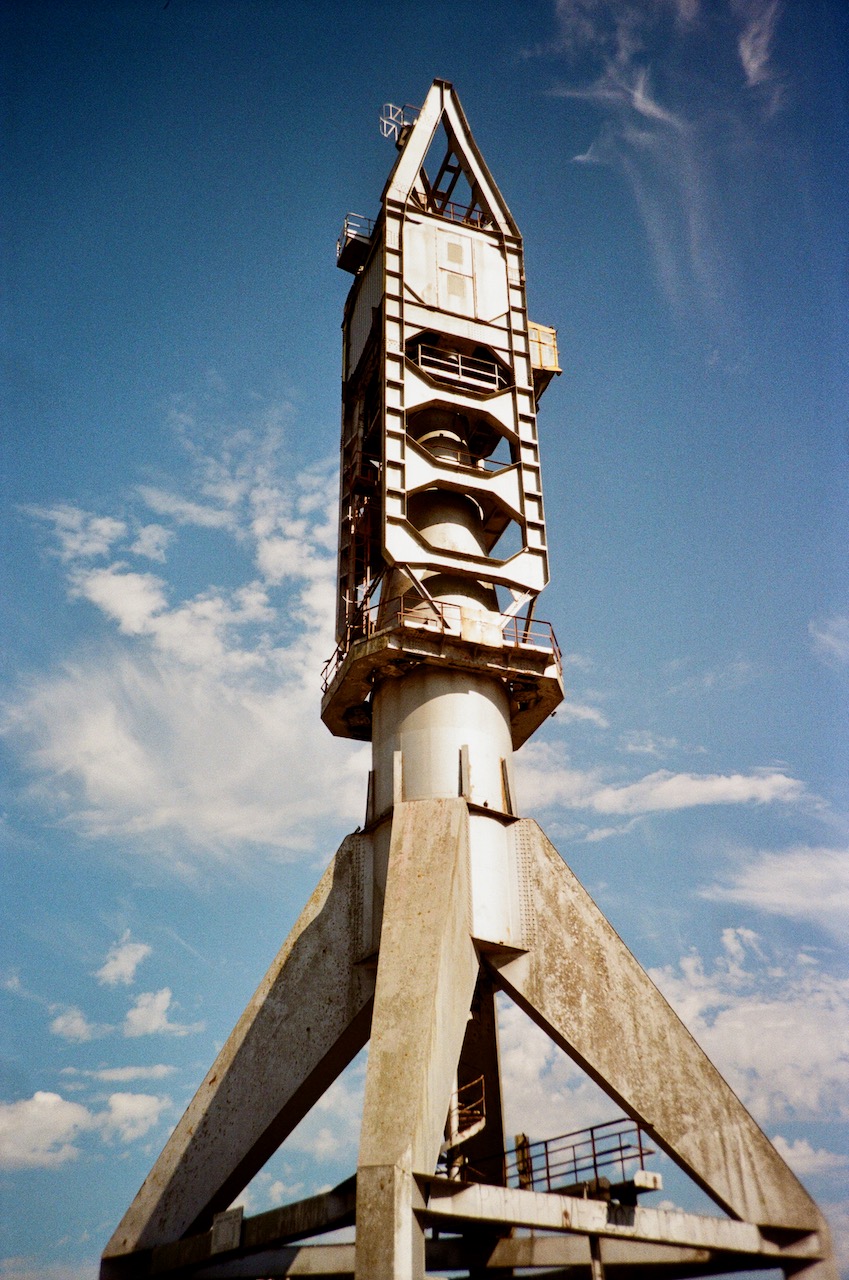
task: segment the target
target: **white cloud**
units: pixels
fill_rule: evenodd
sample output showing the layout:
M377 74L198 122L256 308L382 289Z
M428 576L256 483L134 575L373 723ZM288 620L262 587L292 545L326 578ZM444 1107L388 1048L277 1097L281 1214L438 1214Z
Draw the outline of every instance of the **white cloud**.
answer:
M173 1074L178 1069L172 1065L160 1064L155 1064L150 1066L133 1066L110 1068L103 1068L95 1070L83 1070L76 1068L63 1068L61 1074L67 1076L82 1076L94 1079L104 1083L127 1083L138 1080L155 1080L162 1079Z
M98 1122L107 1138L117 1138L124 1143L136 1140L149 1132L159 1121L162 1114L171 1104L170 1098L124 1092L117 1092L110 1095L107 1101L108 1107L107 1111L101 1114Z
M728 929L723 936L723 950L709 969L695 950L676 965L649 972L704 1049L761 1125L828 1116L849 1119L849 980L826 973L808 954L803 957L774 953L749 929Z
M72 594L85 598L102 610L107 617L117 622L121 633L128 635L139 635L150 629L153 618L167 607L167 600L163 581L152 574L131 572L120 561L106 568L75 571L71 579Z
M140 486L138 491L146 505L158 515L171 517L177 524L196 526L209 529L232 530L235 526L235 515L229 507L215 507L192 501L153 486Z
M780 12L779 0L735 0L734 8L743 23L737 46L740 59L748 86L753 87L759 85L772 78L773 73L770 63L777 19Z
M811 621L808 628L815 654L826 662L843 664L849 662L849 616L836 615L829 617Z
M596 136L572 158L590 174L594 166L607 165L620 171L629 187L643 227L659 290L678 315L701 324L714 345L727 335L729 319L734 316L734 238L727 196L727 172L738 160L741 135L757 145L762 113L772 114L781 104L782 89L772 57L779 0L731 0L736 23L719 10L709 11L696 0L659 0L650 4L618 3L613 0L557 0L558 39L537 52L564 54L571 65L581 68L582 82L563 81L550 90L550 96L593 103L602 117ZM742 64L748 89L758 89L755 99L721 75L706 76L700 68ZM663 90L655 93L650 84L650 68Z
M771 914L814 924L842 939L849 939L849 850L842 848L812 847L799 845L780 852L764 851L748 854L745 864L729 873L730 883L718 883L700 890L701 896L710 900L740 903Z
M804 794L804 785L799 781L779 771L758 770L748 774L716 774L674 773L664 770L653 772L634 782L617 784L603 782L600 769L588 771L575 769L564 763L562 754L549 744L529 743L515 762L521 793L526 804L541 807L557 805L608 815L636 815L710 805L788 803L800 800Z
M658 771L630 785L600 787L590 798L591 807L601 813L640 813L674 810L705 805L783 802L797 801L805 790L802 783L782 773L763 771L752 774L704 775L689 773L674 774L668 771Z
M582 721L592 723L603 730L609 727L609 721L601 711L593 706L566 699L557 708L557 716L568 721Z
M130 935L128 930L123 936L120 942L113 945L108 954L105 962L95 975L101 984L113 986L119 984L130 985L134 980L137 967L151 952L151 948L148 944L130 941Z
M227 518L217 522L233 545L233 565L244 565L245 584L226 591L215 587L183 600L167 576L133 572L121 561L96 569L78 559L68 564L69 589L99 610L104 634L117 637L21 688L6 709L6 732L37 775L32 794L88 836L116 836L155 852L178 844L187 851L177 870L204 851L223 856L244 841L296 854L314 847L322 821L353 826L363 817L368 748L332 739L319 720L320 668L333 649L336 483L328 465L288 477L274 439L245 436L225 443L223 461L196 451L197 490L226 505ZM163 499L157 505L171 511L177 526L190 514ZM286 600L274 599L272 582L287 578Z
M622 735L620 739L621 749L630 754L642 754L660 757L678 748L678 742L676 738L657 735L645 730L638 730Z
M532 1142L572 1131L616 1118L620 1113L615 1105L574 1063L562 1050L515 1005L503 996L498 999L498 1019L506 1135L525 1133Z
M773 1144L786 1162L800 1178L829 1175L845 1169L849 1166L849 1156L822 1149L814 1149L806 1139L799 1139L789 1142L779 1135L772 1137Z
M361 1125L366 1058L362 1053L332 1085L287 1139L286 1150L305 1154L315 1161L324 1162L355 1160Z
M167 987L155 992L141 993L125 1016L124 1027L124 1037L133 1038L147 1035L164 1033L181 1036L197 1033L204 1029L204 1023L184 1024L169 1021L168 1014L172 1000L172 991Z
M73 1144L80 1134L94 1125L92 1114L82 1105L65 1100L58 1094L39 1091L32 1098L11 1103L0 1103L0 1168L11 1169L56 1167L76 1158L79 1149Z
M175 536L174 531L156 523L145 525L138 530L135 542L131 545L130 549L134 554L161 562L165 561L167 548Z
M108 554L114 544L125 536L127 527L124 521L110 516L97 516L69 504L60 504L49 508L25 507L27 514L53 524L59 547L59 555L64 560L86 559Z
M0 1169L54 1168L76 1159L80 1152L77 1140L86 1132L98 1132L103 1139L130 1142L143 1136L158 1123L163 1112L171 1105L169 1099L148 1095L117 1092L109 1096L105 1110L95 1112L78 1103L68 1101L56 1093L39 1091L30 1098L11 1103L0 1102Z
M71 1006L57 1013L53 1018L50 1024L50 1029L53 1034L75 1043L84 1043L99 1037L107 1032L108 1028L91 1023L79 1008Z

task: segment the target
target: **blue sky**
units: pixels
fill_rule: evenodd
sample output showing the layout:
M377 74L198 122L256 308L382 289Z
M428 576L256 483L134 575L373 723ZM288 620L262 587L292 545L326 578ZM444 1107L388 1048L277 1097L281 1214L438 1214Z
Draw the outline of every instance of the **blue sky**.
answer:
M334 241L346 211L374 214L395 151L377 132L382 102L419 104L435 75L453 80L480 145L525 237L531 316L558 327L563 375L547 392L539 419L553 576L537 612L553 622L565 655L567 702L518 757L522 811L537 819L830 1216L849 1276L849 1050L846 694L849 640L845 561L847 475L846 314L847 13L834 2L549 0L336 5L184 0L49 4L37 0L4 8L4 572L2 1060L0 1064L0 1278L90 1278L102 1248L343 835L363 820L367 748L331 739L318 719L319 674L332 646L341 310L349 278L334 269ZM510 1006L503 1009L509 1128L542 1138L611 1116L611 1108ZM248 1190L255 1211L343 1178L355 1163L360 1061Z

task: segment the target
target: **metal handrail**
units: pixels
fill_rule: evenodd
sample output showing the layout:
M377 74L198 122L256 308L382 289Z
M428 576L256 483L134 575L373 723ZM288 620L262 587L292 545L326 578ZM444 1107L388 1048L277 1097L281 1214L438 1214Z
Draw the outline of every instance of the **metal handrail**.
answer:
M464 606L446 602L417 599L412 603L402 596L362 607L350 629L346 643L337 647L322 669L322 693L327 691L351 644L356 640L367 639L374 635L405 629L433 632L443 635L461 636ZM562 664L561 654L551 623L489 612L481 614L481 621L497 622L504 646L526 648L552 653L559 672Z
M337 259L341 254L347 243L353 239L369 241L374 230L375 221L363 215L349 212L345 217L341 231L337 241Z
M644 1157L653 1154L653 1149L643 1144L644 1134L635 1122L628 1120L616 1120L531 1144L521 1136L517 1138L516 1145L505 1152L505 1175L507 1184L545 1192L562 1191L568 1187L583 1187L601 1182L602 1177L618 1173L618 1182L628 1181L636 1168L645 1169Z
M450 201L447 201L437 209L431 211L452 221L484 228L492 226L492 217L475 205L469 206Z
M425 371L455 381L470 383L481 383L488 389L499 390L508 385L508 380L505 372L497 362L465 355L458 351L453 351L419 342L414 349L417 357L415 363Z

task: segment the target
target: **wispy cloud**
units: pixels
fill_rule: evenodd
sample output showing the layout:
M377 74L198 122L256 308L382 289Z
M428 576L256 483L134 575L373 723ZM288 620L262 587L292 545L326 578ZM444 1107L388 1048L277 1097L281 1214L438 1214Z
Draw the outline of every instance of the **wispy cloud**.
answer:
M560 752L550 744L529 743L516 763L521 792L527 806L543 808L558 805L602 815L638 815L716 805L796 803L806 795L804 784L785 773L772 769L759 769L748 773L704 774L658 770L631 782L606 782L601 769L583 770L573 768Z
M128 1083L139 1080L156 1080L163 1079L173 1074L177 1070L176 1066L164 1064L156 1064L148 1066L131 1066L107 1068L88 1070L70 1067L63 1068L61 1074L70 1077L83 1077L106 1083Z
M814 924L838 938L849 941L849 849L805 846L795 846L783 851L758 851L739 855L744 864L730 871L725 879L701 890L701 896L709 900L733 902L788 919Z
M58 555L64 560L85 560L109 554L114 544L126 536L127 526L123 520L110 516L95 515L70 504L59 504L49 507L29 506L23 510L33 518L49 523L52 527L56 538Z
M761 126L761 114L772 115L781 103L781 80L772 55L781 10L777 0L732 0L732 17L703 6L696 0L658 0L650 5L617 0L557 0L555 40L531 52L566 61L570 72L548 91L551 97L593 103L603 117L594 137L572 159L583 166L608 165L622 173L629 186L650 249L658 287L670 306L683 317L697 315L717 335L736 309L725 175L730 157L742 136L754 137ZM699 68L708 65L722 70L708 80Z
M167 531L177 545L189 520L197 518L229 540L231 570L243 569L242 584L182 596L167 567L156 573L138 570L128 561L130 533L114 531L107 564L94 564L66 542L65 523L55 524L71 597L92 606L96 640L77 658L21 687L6 705L5 732L37 775L32 792L61 819L92 836L116 835L155 852L177 841L188 853L174 868L182 871L203 851L223 856L240 841L298 854L315 846L322 821L355 825L362 813L368 750L332 739L318 718L321 661L333 651L337 480L329 463L293 475L278 437L241 432L220 442L217 456L194 446L192 478L180 500L153 495L160 510L169 511ZM592 708L575 714L598 718ZM285 581L285 602L276 590ZM332 790L322 780L335 776Z
M811 621L808 628L814 652L820 658L830 664L841 664L849 663L849 615L834 615Z
M135 540L130 547L131 553L150 559L164 563L166 558L166 552L175 535L173 531L159 524L145 524L138 529Z
M772 60L776 27L781 11L779 0L734 0L732 7L741 25L737 45L740 61L749 88L770 85L772 89L771 105L774 110L781 102L781 90L776 81L776 74Z

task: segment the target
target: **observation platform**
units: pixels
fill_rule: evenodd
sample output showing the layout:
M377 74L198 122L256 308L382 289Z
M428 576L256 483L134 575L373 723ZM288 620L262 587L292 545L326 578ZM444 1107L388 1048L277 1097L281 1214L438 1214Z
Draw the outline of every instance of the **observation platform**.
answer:
M321 719L334 735L362 741L371 741L371 695L376 681L405 675L418 666L427 665L493 676L505 682L509 694L512 744L517 750L557 707L564 697L561 656L551 624L491 612L485 613L453 604L417 601L413 605L399 599L365 609L362 616L363 634L351 642L345 652L339 647L323 669ZM378 626L378 611L384 620Z

